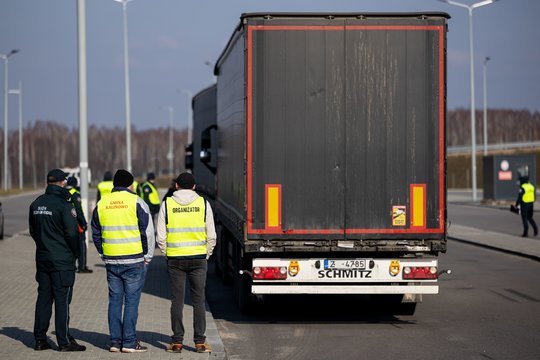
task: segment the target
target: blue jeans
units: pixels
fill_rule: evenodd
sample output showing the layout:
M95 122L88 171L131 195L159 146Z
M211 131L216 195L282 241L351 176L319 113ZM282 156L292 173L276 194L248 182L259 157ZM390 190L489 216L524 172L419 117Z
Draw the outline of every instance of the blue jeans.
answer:
M135 347L136 341L136 325L138 317L138 308L142 291L144 284L147 266L143 262L132 264L106 264L109 293L108 320L111 344L117 346L121 346L127 348L131 348ZM124 307L124 312L122 317L122 307Z

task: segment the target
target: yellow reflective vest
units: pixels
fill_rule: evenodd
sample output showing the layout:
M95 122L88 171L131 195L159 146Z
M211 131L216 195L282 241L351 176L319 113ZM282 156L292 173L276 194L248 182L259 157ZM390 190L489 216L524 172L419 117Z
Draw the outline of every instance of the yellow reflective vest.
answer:
M133 184L133 192L135 192L135 194L138 194L138 189L139 183L135 180L134 179L132 186Z
M97 186L98 190L100 194L100 199L107 195L111 193L114 186L113 183L113 181L101 181Z
M522 199L523 203L533 203L535 200L535 189L533 185L529 183L525 183L520 186L524 189L524 195L523 193Z
M159 194L156 188L150 181L146 181L142 186L144 189L144 186L148 185L150 187L151 191L148 196L148 200L151 204L155 205L159 205L160 203Z
M207 242L205 216L205 209L206 203L203 197L199 196L195 201L188 205L180 205L169 196L166 200L167 217L168 221L166 226L167 232L167 240L166 255L169 257L177 257L203 255L207 255Z
M102 228L102 242L103 255L108 256L121 256L128 255L143 254L143 249L141 241L141 235L139 230L137 212L137 195L131 193L127 191L115 191L101 199L98 203L98 215L100 224Z

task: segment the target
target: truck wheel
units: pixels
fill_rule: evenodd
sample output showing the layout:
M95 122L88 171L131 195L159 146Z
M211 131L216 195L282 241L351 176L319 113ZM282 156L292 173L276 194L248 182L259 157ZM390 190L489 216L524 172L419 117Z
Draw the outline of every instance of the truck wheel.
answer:
M231 251L230 249L232 245L230 232L220 224L217 228L217 232L218 236L217 243L216 259L217 267L216 265L217 272L220 276L224 284L228 285L232 284L233 280L233 276L234 270L232 263Z
M382 313L390 315L414 315L416 308L416 302L402 302L404 296L400 294L387 294L385 295L379 295L374 297L375 305Z
M252 282L247 275L239 275L235 279L234 285L235 291L235 297L236 303L239 309L242 314L251 314L254 310L255 306L256 298L251 292L251 286Z
M407 315L411 316L414 315L416 308L417 303L413 302L409 302L411 303L402 303L398 305L397 309L397 313L394 314L398 315Z
M215 262L215 266L214 270L215 272L218 276L220 279L222 276L223 270L222 251L223 241L221 233L222 232L222 228L221 224L217 223L216 226L217 239L216 240L216 245L214 249L213 258Z

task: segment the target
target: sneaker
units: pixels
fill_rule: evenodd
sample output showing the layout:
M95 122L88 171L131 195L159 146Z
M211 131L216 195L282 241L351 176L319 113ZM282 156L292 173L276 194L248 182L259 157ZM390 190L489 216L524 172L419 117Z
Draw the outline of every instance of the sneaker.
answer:
M179 353L182 351L183 345L182 343L171 343L167 349L167 352Z
M116 353L121 352L121 345L119 344L112 344L109 349L110 352Z
M39 351L51 349L51 346L47 340L36 340L34 350Z
M135 346L132 348L130 348L122 347L121 352L126 353L140 353L145 352L149 349L145 346L141 346L139 341L136 341Z
M92 270L88 268L83 268L85 269L81 269L76 272L80 273L93 273L93 270Z
M209 344L205 342L206 343L203 343L195 344L196 352L199 353L207 353L211 352L211 349Z
M59 349L60 352L66 352L85 351L86 349L86 347L77 343L75 340L72 340L71 342L66 345L60 346Z

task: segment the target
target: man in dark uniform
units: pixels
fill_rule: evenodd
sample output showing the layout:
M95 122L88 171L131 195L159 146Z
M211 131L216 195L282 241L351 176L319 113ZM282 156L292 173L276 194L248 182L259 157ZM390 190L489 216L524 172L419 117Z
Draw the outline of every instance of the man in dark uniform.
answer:
M154 173L151 172L147 174L147 181L142 184L141 189L141 196L148 206L152 217L154 228L157 220L157 215L160 210L160 204L159 195L157 190L154 184L155 177Z
M36 279L38 283L38 296L36 301L34 331L35 343L35 350L44 350L52 348L47 339L47 333L52 312L52 304L55 303L55 329L59 351L85 351L86 347L78 344L71 335L69 329L69 307L72 297L73 287L75 279L75 260L79 255L79 236L77 228L77 214L73 204L69 202L71 195L65 188L67 174L58 168L49 172L47 176L47 186L45 194L40 196L29 206L29 231L36 244Z
M528 223L530 223L533 228L534 236L538 236L538 228L536 223L533 218L534 210L535 192L535 188L529 181L529 176L520 177L520 188L518 196L516 202L516 208L519 204L522 219L523 227L523 232L522 237L528 237Z
M77 212L77 217L79 237L80 251L80 255L77 260L77 273L92 273L93 271L87 267L87 253L86 238L87 222L85 218L81 203L81 195L77 186L78 182L76 178L72 176L67 179L67 184L66 188L70 192L71 196L71 200Z

